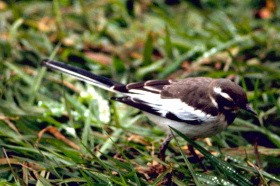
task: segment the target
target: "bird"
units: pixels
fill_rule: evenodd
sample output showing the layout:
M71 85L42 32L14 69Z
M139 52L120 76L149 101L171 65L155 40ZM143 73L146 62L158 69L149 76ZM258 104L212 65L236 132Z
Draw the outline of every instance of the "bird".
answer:
M237 84L229 79L221 78L197 77L189 77L184 79L176 80L165 79L161 80L151 80L126 84L123 84L108 78L98 75L77 67L68 65L61 62L49 59L44 59L41 64L50 69L58 71L75 77L80 80L91 84L102 89L121 95L112 97L111 99L125 104L143 111L147 118L157 125L165 132L167 136L163 141L159 149L158 156L161 160L165 160L165 152L169 143L173 137L170 127L174 128L182 133L191 139L203 138L212 136L223 131L233 122L237 115L237 112L241 109L249 112L256 116L257 114L249 105L245 91Z

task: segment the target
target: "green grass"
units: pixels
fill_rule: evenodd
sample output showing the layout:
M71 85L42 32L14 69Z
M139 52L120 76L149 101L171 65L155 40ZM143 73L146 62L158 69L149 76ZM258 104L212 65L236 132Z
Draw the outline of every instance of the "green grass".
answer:
M10 3L0 2L0 180L0 184L9 185L157 185L168 175L172 174L172 185L277 185L280 181L280 125L280 26L279 22L280 10L267 7L270 17L260 19L253 15L265 5L263 1L224 1L220 4L215 1L202 1L198 4L182 1L175 5L168 5L160 1L118 1L60 1L53 1L21 1ZM167 153L168 157L165 163L159 161L156 155L164 134L137 110L109 100L112 94L85 84L68 76L47 70L40 65L40 61L45 58L54 58L116 80L123 83L150 79L171 78L181 78L198 76L230 78L239 84L246 90L250 104L258 113L257 117L241 112L236 120L227 130L209 139L210 145L203 140L192 141L180 134L171 143ZM203 164L207 169L207 173L193 159L186 149L186 144L192 144L201 154ZM69 140L66 142L47 131L39 137L39 131L51 127ZM166 170L158 174L150 167L159 163L166 164ZM279 8L280 4L275 1L267 1Z

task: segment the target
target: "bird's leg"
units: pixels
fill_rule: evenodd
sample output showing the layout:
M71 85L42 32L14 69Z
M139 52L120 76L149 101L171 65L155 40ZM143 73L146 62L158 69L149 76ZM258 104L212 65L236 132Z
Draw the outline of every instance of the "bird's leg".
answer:
M196 162L198 162L200 166L204 171L205 173L207 171L206 167L203 165L201 160L195 151L192 145L188 145L188 149L190 153L194 158Z
M172 134L168 134L168 135L164 140L159 149L159 151L158 158L163 161L165 161L165 152L167 148L169 143L173 137L173 136Z

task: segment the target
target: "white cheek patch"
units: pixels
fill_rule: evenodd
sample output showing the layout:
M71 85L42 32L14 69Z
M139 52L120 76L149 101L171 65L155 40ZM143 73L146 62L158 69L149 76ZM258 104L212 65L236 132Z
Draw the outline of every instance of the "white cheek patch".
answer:
M217 108L218 108L218 104L212 96L210 96L211 101L213 105Z
M219 94L220 95L226 99L230 101L234 101L233 100L227 93L221 91L223 90L219 87L214 87L214 89L213 89L215 93Z

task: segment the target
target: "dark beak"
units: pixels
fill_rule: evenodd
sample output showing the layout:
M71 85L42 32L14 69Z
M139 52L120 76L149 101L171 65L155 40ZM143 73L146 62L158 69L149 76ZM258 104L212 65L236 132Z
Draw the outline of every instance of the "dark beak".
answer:
M243 108L244 110L249 112L255 115L257 115L257 114L248 104L244 107L246 108Z

